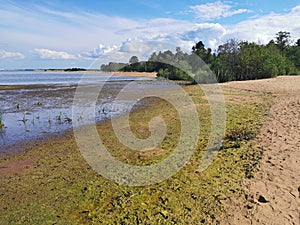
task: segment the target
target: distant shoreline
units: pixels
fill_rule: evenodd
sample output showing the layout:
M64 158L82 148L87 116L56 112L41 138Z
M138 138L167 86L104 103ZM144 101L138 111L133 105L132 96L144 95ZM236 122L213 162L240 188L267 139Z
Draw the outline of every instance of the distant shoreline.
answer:
M148 72L111 72L107 74L111 74L113 76L120 76L135 77L142 77L155 78L157 77L157 73L155 72L150 73Z

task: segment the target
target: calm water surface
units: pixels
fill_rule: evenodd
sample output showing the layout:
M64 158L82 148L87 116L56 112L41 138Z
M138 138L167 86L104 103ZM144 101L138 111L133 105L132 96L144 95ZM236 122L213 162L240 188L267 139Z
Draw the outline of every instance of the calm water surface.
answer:
M73 120L81 121L82 125L89 123L85 120L83 113L85 109L83 107L81 112L77 112L73 116L72 109L75 91L78 91L77 86L81 79L84 79L85 85L89 85L93 87L104 85L102 89L98 94L95 110L95 118L97 122L110 118L113 115L118 115L123 113L127 110L127 106L131 100L122 100L114 101L117 94L129 83L134 83L135 87L134 90L136 93L141 92L146 88L162 88L167 85L163 85L154 79L144 78L120 77L109 77L104 74L94 73L86 74L71 72L31 72L27 71L23 72L19 71L16 72L11 71L7 72L0 72L0 85L26 85L18 89L0 90L0 111L3 122L5 126L0 130L0 154L9 153L13 151L13 144L23 141L30 141L44 138L52 134L57 134L67 130L72 129ZM85 95L94 94L94 92L88 93ZM31 85L39 85L34 87Z
M0 85L74 85L78 84L81 79L83 79L87 82L93 83L97 78L97 81L101 80L105 81L108 79L111 81L140 80L144 80L148 78L146 78L115 76L110 76L106 74L102 73L74 72L44 72L22 71L0 71Z

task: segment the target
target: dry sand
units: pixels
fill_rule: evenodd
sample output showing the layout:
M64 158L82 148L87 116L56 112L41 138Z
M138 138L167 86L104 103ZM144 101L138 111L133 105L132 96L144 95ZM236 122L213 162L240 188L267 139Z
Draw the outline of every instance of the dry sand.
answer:
M300 76L281 76L274 79L228 83L223 85L233 88L246 90L273 93L276 97L275 103L270 110L269 117L261 129L256 141L263 150L263 156L259 170L253 178L244 182L244 187L249 195L248 200L250 201L246 205L237 199L232 202L231 209L227 219L223 224L237 224L242 225L246 224L273 225L277 225L300 224L300 177L299 173L300 169Z
M144 72L112 72L111 74L114 76L122 76L137 77L142 77L155 78L157 73L155 72L150 73Z

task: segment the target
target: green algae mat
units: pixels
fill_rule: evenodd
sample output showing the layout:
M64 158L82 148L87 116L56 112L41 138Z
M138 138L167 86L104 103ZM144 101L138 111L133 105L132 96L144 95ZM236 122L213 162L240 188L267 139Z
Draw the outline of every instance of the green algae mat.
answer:
M24 153L0 157L0 224L218 224L226 214L226 205L230 204L230 200L234 198L245 199L245 194L241 186L243 179L251 178L258 164L262 154L260 149L256 147L255 138L263 121L266 117L273 98L270 94L232 89L228 87L223 87L226 104L227 121L225 137L220 150L213 161L206 170L199 172L198 168L210 134L210 109L207 100L197 86L190 85L182 87L191 97L197 109L201 126L197 147L192 157L180 171L162 182L140 187L121 185L113 182L96 173L87 163L81 155L72 132L46 140L23 144ZM177 111L164 100L156 98L149 98L146 104L133 111L130 115L130 124L132 132L139 138L147 138L150 134L148 123L154 117L159 115L166 122L167 134L160 146L150 151L133 151L122 145L114 134L110 121L97 125L98 133L110 153L119 160L134 165L148 165L159 162L167 157L175 147L179 138L180 124Z

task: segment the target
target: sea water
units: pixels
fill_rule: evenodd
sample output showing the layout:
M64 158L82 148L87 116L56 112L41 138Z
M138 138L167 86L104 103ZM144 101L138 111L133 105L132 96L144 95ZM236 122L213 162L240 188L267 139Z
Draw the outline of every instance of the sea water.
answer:
M120 100L112 104L117 95L123 88L126 84L134 82L135 86L135 90L141 91L146 88L155 86L155 79L132 77L125 77L110 76L106 74L96 73L64 72L45 72L23 71L0 71L0 85L9 85L8 89L4 89L0 90L0 112L4 126L0 131L0 154L9 153L14 150L12 146L16 143L24 141L32 141L45 138L52 134L59 134L64 131L72 129L74 120L79 121L84 125L88 123L80 111L73 114L72 109L74 102L74 95L78 89L78 85L84 80L84 85L88 85L95 87L102 87L97 94L97 100L95 104L95 123L109 118L114 115L119 115L125 112L131 100ZM18 85L23 85L17 88L12 88ZM85 112L83 107L82 112ZM89 93L84 94L89 95Z

